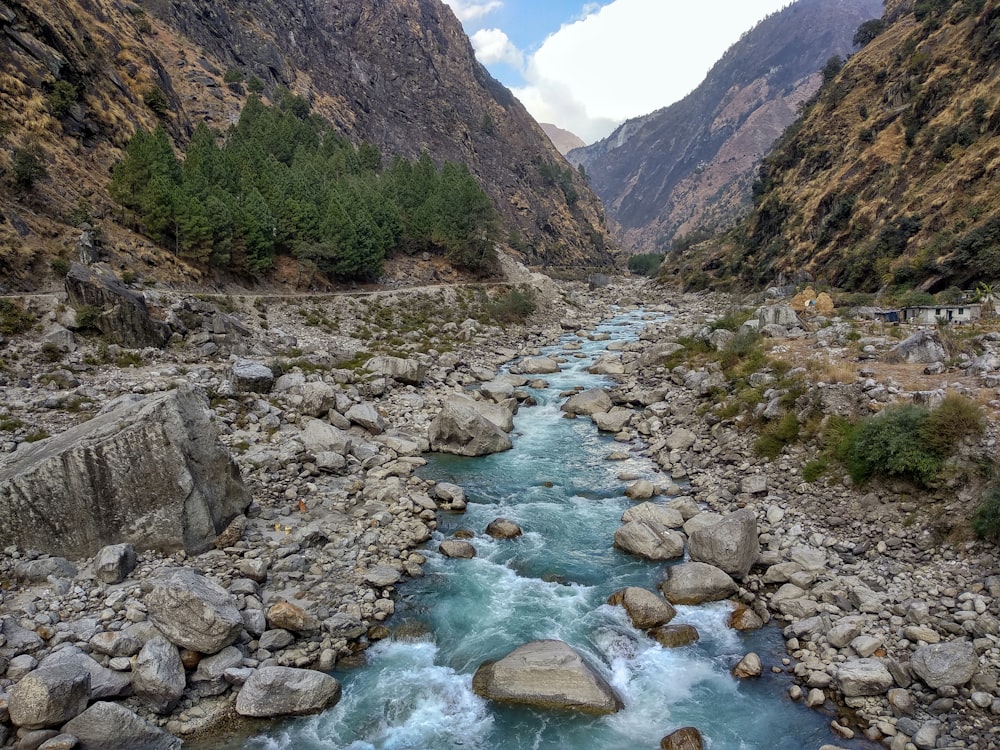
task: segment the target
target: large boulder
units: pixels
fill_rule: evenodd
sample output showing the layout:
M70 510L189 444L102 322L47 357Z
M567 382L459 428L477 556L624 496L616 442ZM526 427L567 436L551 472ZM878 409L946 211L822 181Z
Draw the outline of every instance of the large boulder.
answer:
M623 551L653 561L674 559L682 556L684 551L684 536L677 531L655 524L639 521L631 521L625 523L616 530L614 536L614 546Z
M948 356L945 347L936 333L929 331L919 331L901 342L890 350L885 356L886 361L892 363L898 363L902 362L928 364L944 361Z
M229 454L219 440L204 397L185 385L178 389L124 405L13 454L8 461L0 465L0 545L16 544L76 558L91 557L107 544L129 542L137 548L200 553L209 548L220 531L249 505L250 497Z
M265 718L281 716L299 716L317 713L337 703L341 695L341 685L334 677L318 671L277 666L266 666L256 669L242 687L236 700L236 712L243 716Z
M661 739L660 746L661 750L703 750L703 741L701 733L695 727L684 727L675 731L669 735Z
M623 607L628 615L634 627L644 630L668 624L676 615L676 609L661 596L655 593L639 587L628 587L614 593L608 600L609 605Z
M77 738L76 750L180 750L182 741L143 719L126 707L118 703L96 702L62 727L62 731Z
M472 400L462 396L453 396L446 400L441 410L429 427L428 437L432 451L469 456L481 456L512 449L512 443L506 432L483 415Z
M947 686L960 686L970 681L979 669L979 663L972 642L957 640L949 642L919 646L912 655L910 664L913 671L928 687L935 689Z
M369 372L392 378L400 382L415 385L420 384L427 375L427 366L414 359L386 356L376 356L367 361L364 369Z
M336 427L319 419L310 418L305 421L300 438L306 450L313 454L332 453L342 456L349 455L353 447L353 440L351 435Z
M240 393L258 393L265 394L270 392L274 384L275 376L271 368L262 363L247 359L239 359L231 365L229 378L235 390Z
M739 580L747 575L759 555L760 550L757 529L757 518L752 510L742 509L723 517L719 522L710 526L697 529L690 535L688 547L691 560L714 565Z
M115 584L122 582L136 566L137 562L134 546L127 543L104 546L97 554L94 565L95 574L98 579L106 583Z
M558 362L548 357L530 357L522 360L519 364L519 368L522 373L529 374L553 374L559 372L560 368Z
M839 665L837 669L837 681L841 691L845 697L857 697L883 695L895 684L892 675L882 662L876 659L866 658L847 662Z
M140 651L133 664L132 686L136 694L155 711L162 714L169 713L178 703L186 686L185 671L177 647L162 636L157 636L146 643Z
M85 266L73 262L64 282L70 306L77 310L92 309L97 311L96 324L102 333L113 343L129 348L164 347L171 336L171 330L166 323L152 319L144 299L126 287L107 266Z
M660 585L661 593L673 604L695 604L726 599L737 592L738 587L734 580L724 571L707 563L697 562L676 564L666 569L666 578Z
M153 587L146 600L150 620L172 644L206 654L214 654L235 641L243 630L243 620L235 597L220 586L190 568L179 568L157 574L153 579Z
M362 427L372 434L377 435L385 431L385 423L374 404L369 402L353 404L345 413L344 416L353 423Z
M564 642L556 640L544 640L526 643L499 660L482 664L476 671L473 678L473 690L478 695L498 702L526 705L537 708L569 710L598 715L615 713L623 707L623 703L608 683L588 665L580 655Z
M126 672L119 672L103 666L97 661L73 646L66 644L42 660L39 667L47 667L62 664L70 664L81 667L88 671L90 676L89 700L95 700L128 696L132 694L131 674Z
M27 729L33 729L60 725L83 711L87 707L90 685L90 673L82 665L66 662L39 668L24 676L10 691L8 702L9 719L15 726Z
M572 395L561 407L561 410L569 414L589 416L599 413L609 412L614 404L605 389L593 388Z
M783 304L773 304L769 305L764 305L757 309L755 316L758 321L761 328L770 325L776 325L788 328L798 327L801 325L795 310L790 306Z
M633 415L633 411L626 409L616 409L606 413L600 412L591 415L591 418L600 431L616 433L620 432L628 425Z

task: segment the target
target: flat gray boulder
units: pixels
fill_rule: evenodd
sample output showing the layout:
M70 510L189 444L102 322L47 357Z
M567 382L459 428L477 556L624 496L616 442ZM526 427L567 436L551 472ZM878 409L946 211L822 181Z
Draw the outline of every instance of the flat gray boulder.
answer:
M475 402L463 396L453 396L446 400L441 410L429 426L428 436L431 451L468 456L481 456L512 449L512 443L506 432L481 413Z
M380 434L385 431L385 423L374 404L367 402L352 405L343 415L354 424L361 426L369 432L374 435Z
M839 665L837 669L837 680L844 697L857 697L881 695L885 693L895 684L892 675L882 662L876 659L866 658L847 662Z
M408 384L417 385L423 381L427 373L427 367L415 359L386 356L376 356L367 361L364 369L368 372L375 373Z
M265 394L270 392L274 384L275 378L273 371L262 363L240 358L231 366L229 378L235 390L240 393L258 393Z
M742 509L725 516L715 524L697 529L690 534L688 547L691 560L711 564L739 580L747 575L759 555L760 549L757 528L757 519L755 513L748 509Z
M609 412L599 412L591 415L591 418L600 431L615 433L621 432L630 422L633 414L632 410L624 409L614 409Z
M15 544L75 558L93 557L104 545L128 542L140 549L197 553L207 550L233 517L243 512L251 501L237 468L210 421L206 398L185 385L178 389L124 405L13 454L0 465L0 546Z
M937 334L929 331L919 331L901 342L890 350L885 356L885 361L892 363L914 363L929 364L946 360L948 356L945 348Z
M317 713L337 703L341 695L341 685L335 678L319 671L277 666L266 666L257 669L243 685L237 697L236 712L243 716L266 718L281 716L299 716Z
M104 546L98 553L94 565L96 577L103 582L110 584L120 583L136 568L137 560L134 545L127 543Z
M560 368L558 363L554 360L548 357L530 357L522 360L519 364L520 371L525 374L553 374L559 372Z
M737 592L738 587L734 580L724 571L707 563L697 562L688 562L667 567L666 578L660 585L660 590L671 604L695 604L726 599Z
M98 662L77 648L67 644L53 652L42 660L39 666L44 667L53 666L61 664L72 664L86 669L90 675L89 700L124 697L132 694L131 673L125 672L118 672L103 666Z
M614 404L606 390L598 388L591 388L573 395L561 406L561 410L569 414L580 416L591 416L597 413L609 412Z
M759 322L759 327L763 328L770 325L776 325L788 328L799 327L801 324L796 313L793 308L788 305L782 304L773 304L771 305L764 305L757 309L756 314L756 318Z
M20 728L33 729L58 726L82 712L87 707L90 685L90 672L82 666L72 663L60 663L36 669L23 677L9 692L8 709L11 723Z
M914 652L911 658L911 668L928 687L935 689L946 686L960 686L970 681L979 669L979 662L972 643L968 641L957 640L949 642L920 646Z
M477 695L498 702L525 705L542 709L559 709L599 715L615 713L623 707L623 703L608 683L584 661L580 655L564 642L556 640L541 640L522 645L498 661L484 663L476 671L473 678L473 690Z
M638 587L628 587L614 593L608 600L609 605L623 607L628 615L634 627L644 630L668 624L676 615L676 609L661 596L651 591Z
M353 444L352 436L342 430L320 419L310 418L305 421L300 438L306 450L314 454L333 453L342 457L350 454Z
M152 579L153 587L146 600L150 620L171 643L205 654L214 654L234 642L243 630L243 621L235 597L220 586L197 572L188 568L178 568L158 574Z
M143 719L122 704L107 702L96 702L62 727L62 731L77 738L78 742L77 750L180 750L182 741Z
M656 524L639 521L631 521L623 524L614 533L614 546L623 551L648 560L660 561L680 558L684 551L684 536L675 530Z

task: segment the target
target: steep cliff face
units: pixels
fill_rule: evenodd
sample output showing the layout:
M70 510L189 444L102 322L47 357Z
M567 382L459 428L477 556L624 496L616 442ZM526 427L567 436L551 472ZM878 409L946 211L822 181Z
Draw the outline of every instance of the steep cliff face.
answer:
M951 286L967 288L979 282L994 282L1000 273L1000 5L995 0L899 0L887 3L884 23L873 28L869 40L821 90L818 98L763 162L755 189L754 208L748 219L725 237L673 261L683 277L697 285L736 278L757 285L808 274L847 289L870 291L892 286L937 292Z
M878 0L802 0L765 19L725 53L700 86L682 101L646 116L629 121L603 141L569 153L570 161L584 166L596 191L601 196L626 250L652 252L667 250L673 237L703 228L714 229L728 224L746 205L757 164L780 134L796 118L799 105L817 90L822 79L819 71L831 56L849 54L853 35L861 22L880 15L883 4Z
M4 148L0 163L8 189L0 199L0 240L9 239L17 248L0 259L10 271L28 268L33 257L46 255L72 235L63 224L83 201L105 225L115 214L105 192L108 170L135 129L162 122L181 144L200 120L221 128L234 121L246 96L246 81L259 78L266 96L282 85L309 99L315 111L330 119L350 139L373 141L388 155L418 156L426 149L436 161L464 161L494 200L518 250L532 263L563 265L607 262L607 234L600 204L516 99L479 64L458 20L440 0L283 0L264 2L260 0L151 0L140 5L104 0L6 0L0 4L0 135ZM29 153L40 168L31 180L20 179L18 167ZM560 190L554 172L573 189Z

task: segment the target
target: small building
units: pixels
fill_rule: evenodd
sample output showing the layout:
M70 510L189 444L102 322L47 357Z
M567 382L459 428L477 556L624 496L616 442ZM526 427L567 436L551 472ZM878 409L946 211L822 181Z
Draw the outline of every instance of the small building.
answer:
M957 304L949 304L927 305L907 307L902 310L902 318L903 322L920 325L935 325L939 322L956 323L966 323L981 318L981 305L977 303L959 303Z

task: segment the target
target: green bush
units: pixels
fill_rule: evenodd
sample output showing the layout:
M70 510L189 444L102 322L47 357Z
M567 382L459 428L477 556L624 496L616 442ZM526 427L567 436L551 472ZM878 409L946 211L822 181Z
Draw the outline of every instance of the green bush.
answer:
M803 466L802 473L803 480L808 483L812 483L829 470L829 458L822 456L817 459L808 462Z
M85 305L76 310L76 322L79 327L83 329L97 329L98 320L101 312L97 307L89 305Z
M876 475L907 479L926 486L936 475L942 466L942 456L929 448L920 440L921 428L929 414L927 409L914 405L888 407L881 415L864 420L853 433L847 456L847 466L853 481L863 482Z
M637 274L652 277L656 275L666 255L655 253L648 253L646 254L639 254L630 256L627 265L630 272Z
M1000 542L1000 485L994 485L988 491L973 517L971 522L973 530L980 536Z
M68 81L61 80L55 82L47 96L48 105L51 113L58 118L65 117L70 112L77 100L79 93L77 87Z
M36 321L36 316L14 301L6 299L0 299L0 334L9 336L23 333L30 329Z
M38 180L48 176L41 151L37 146L30 146L15 150L13 157L13 172L15 184L20 188L26 191L31 189Z
M930 412L921 426L919 434L920 439L927 448L938 455L946 457L954 453L957 446L966 438L981 435L984 427L984 417L981 407L973 401L958 394L947 394L943 402Z
M513 289L489 303L487 310L490 317L499 324L523 323L536 309L536 303L533 293L529 290Z
M771 459L776 458L781 452L784 447L795 442L799 435L800 426L795 413L788 412L781 419L767 425L756 442L754 448L758 455Z
M143 100L147 107L159 116L165 115L168 110L168 101L166 96L162 90L158 87L152 86L143 93Z

